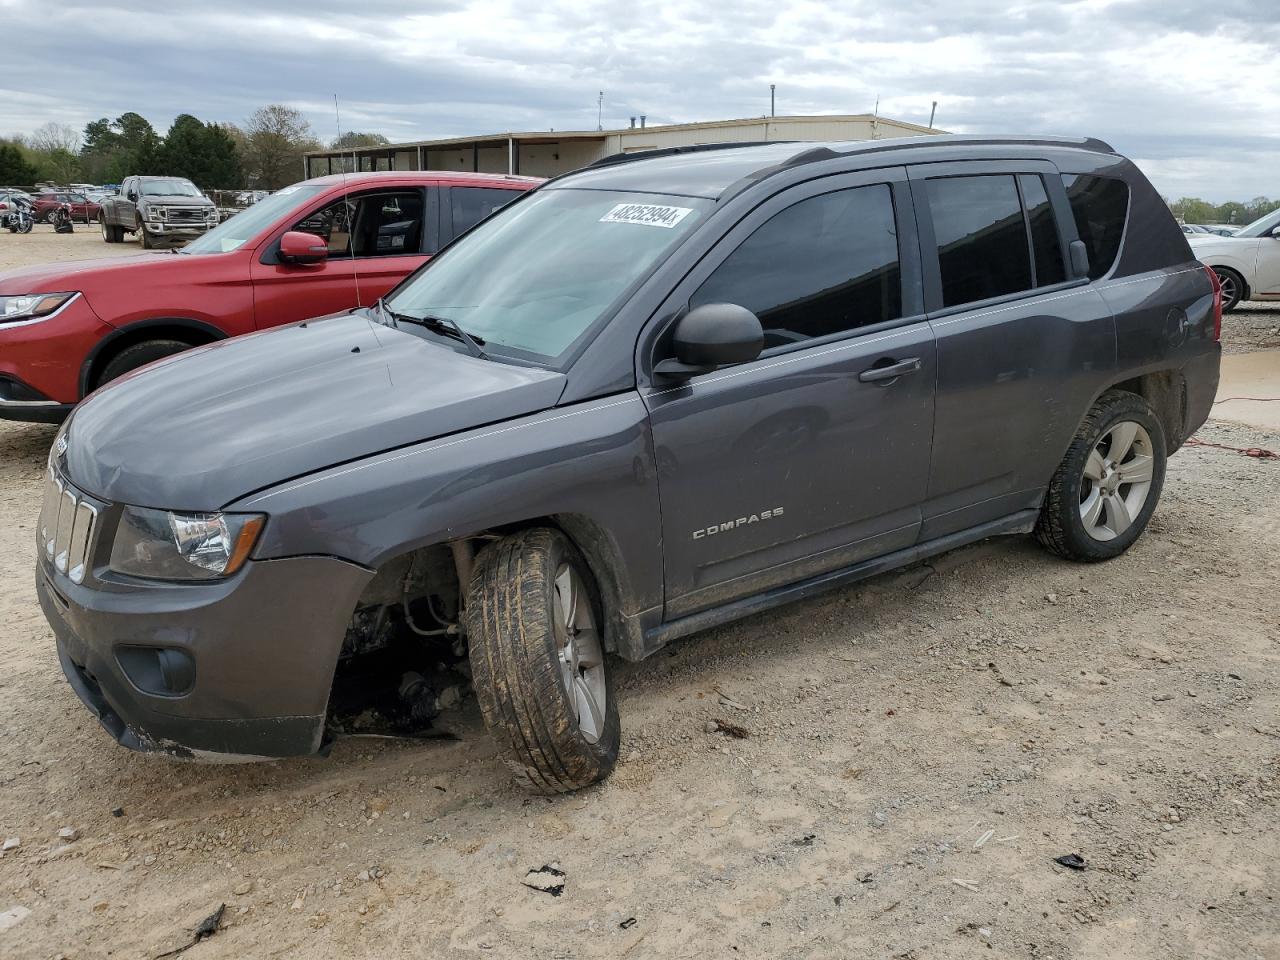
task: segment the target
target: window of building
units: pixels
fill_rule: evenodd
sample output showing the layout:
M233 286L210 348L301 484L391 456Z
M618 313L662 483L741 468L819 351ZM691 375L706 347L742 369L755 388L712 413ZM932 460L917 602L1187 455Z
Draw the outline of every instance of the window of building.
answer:
M778 213L752 233L703 283L691 298L690 306L718 302L735 303L754 311L766 332L765 348L842 332L902 316L901 269L891 187L882 184L843 190L808 198Z

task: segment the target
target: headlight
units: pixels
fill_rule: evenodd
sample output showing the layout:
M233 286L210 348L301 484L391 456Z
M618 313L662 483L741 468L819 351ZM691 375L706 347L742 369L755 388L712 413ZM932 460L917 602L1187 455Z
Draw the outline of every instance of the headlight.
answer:
M160 206L152 206L148 208L148 218L155 220L163 220L167 219L168 211L166 207Z
M47 317L79 294L73 292L13 295L0 296L0 324Z
M265 523L265 516L258 514L180 513L126 506L117 529L109 566L116 572L146 578L172 580L209 580L232 575L244 564Z

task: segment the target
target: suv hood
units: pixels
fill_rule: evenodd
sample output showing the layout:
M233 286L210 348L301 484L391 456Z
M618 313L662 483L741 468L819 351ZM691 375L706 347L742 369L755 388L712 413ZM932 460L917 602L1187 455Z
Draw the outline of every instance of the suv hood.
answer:
M128 284L148 283L141 271L168 269L163 264L174 264L182 262L180 258L169 252L156 252L67 263L51 263L0 272L0 295L61 292L75 290L91 294L92 286L97 280L106 279L112 284L121 284L121 271L135 271L128 276Z
M550 408L558 401L566 379L559 373L470 357L410 332L388 328L357 311L212 344L153 364L97 390L74 411L67 428L67 450L60 463L73 484L107 501L174 510L214 511L249 493L321 469L391 449Z

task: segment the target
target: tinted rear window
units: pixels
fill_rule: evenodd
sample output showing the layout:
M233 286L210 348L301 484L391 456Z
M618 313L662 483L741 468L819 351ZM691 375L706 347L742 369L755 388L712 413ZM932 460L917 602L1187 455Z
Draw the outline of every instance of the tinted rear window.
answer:
M1015 179L1011 174L931 179L927 181L929 203L939 256L944 308L1015 293L1033 288L1033 282L1027 232Z
M1097 279L1110 272L1118 254L1126 223L1129 200L1129 189L1124 181L1112 178L1087 175L1064 174L1062 178L1068 197L1079 236L1088 249L1090 265L1089 279Z
M459 235L520 195L520 191L491 188L455 187L450 189L454 236Z

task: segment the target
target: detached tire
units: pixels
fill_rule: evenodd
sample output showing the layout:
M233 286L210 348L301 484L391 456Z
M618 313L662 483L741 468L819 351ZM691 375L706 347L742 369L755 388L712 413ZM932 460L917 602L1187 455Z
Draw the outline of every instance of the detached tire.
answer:
M107 364L94 384L95 388L103 385L151 362L191 349L191 344L174 340L152 340L132 345L124 349Z
M1082 562L1096 562L1114 558L1128 549L1145 529L1157 505L1165 477L1167 450L1163 427L1148 403L1136 394L1115 390L1102 395L1086 416L1050 484L1035 531L1042 545L1064 558Z
M465 615L474 685L487 727L503 746L504 758L523 787L544 794L568 793L606 778L616 766L620 741L620 723L612 685L604 659L601 608L595 582L580 553L561 532L545 527L515 533L490 546L480 555L469 587Z

